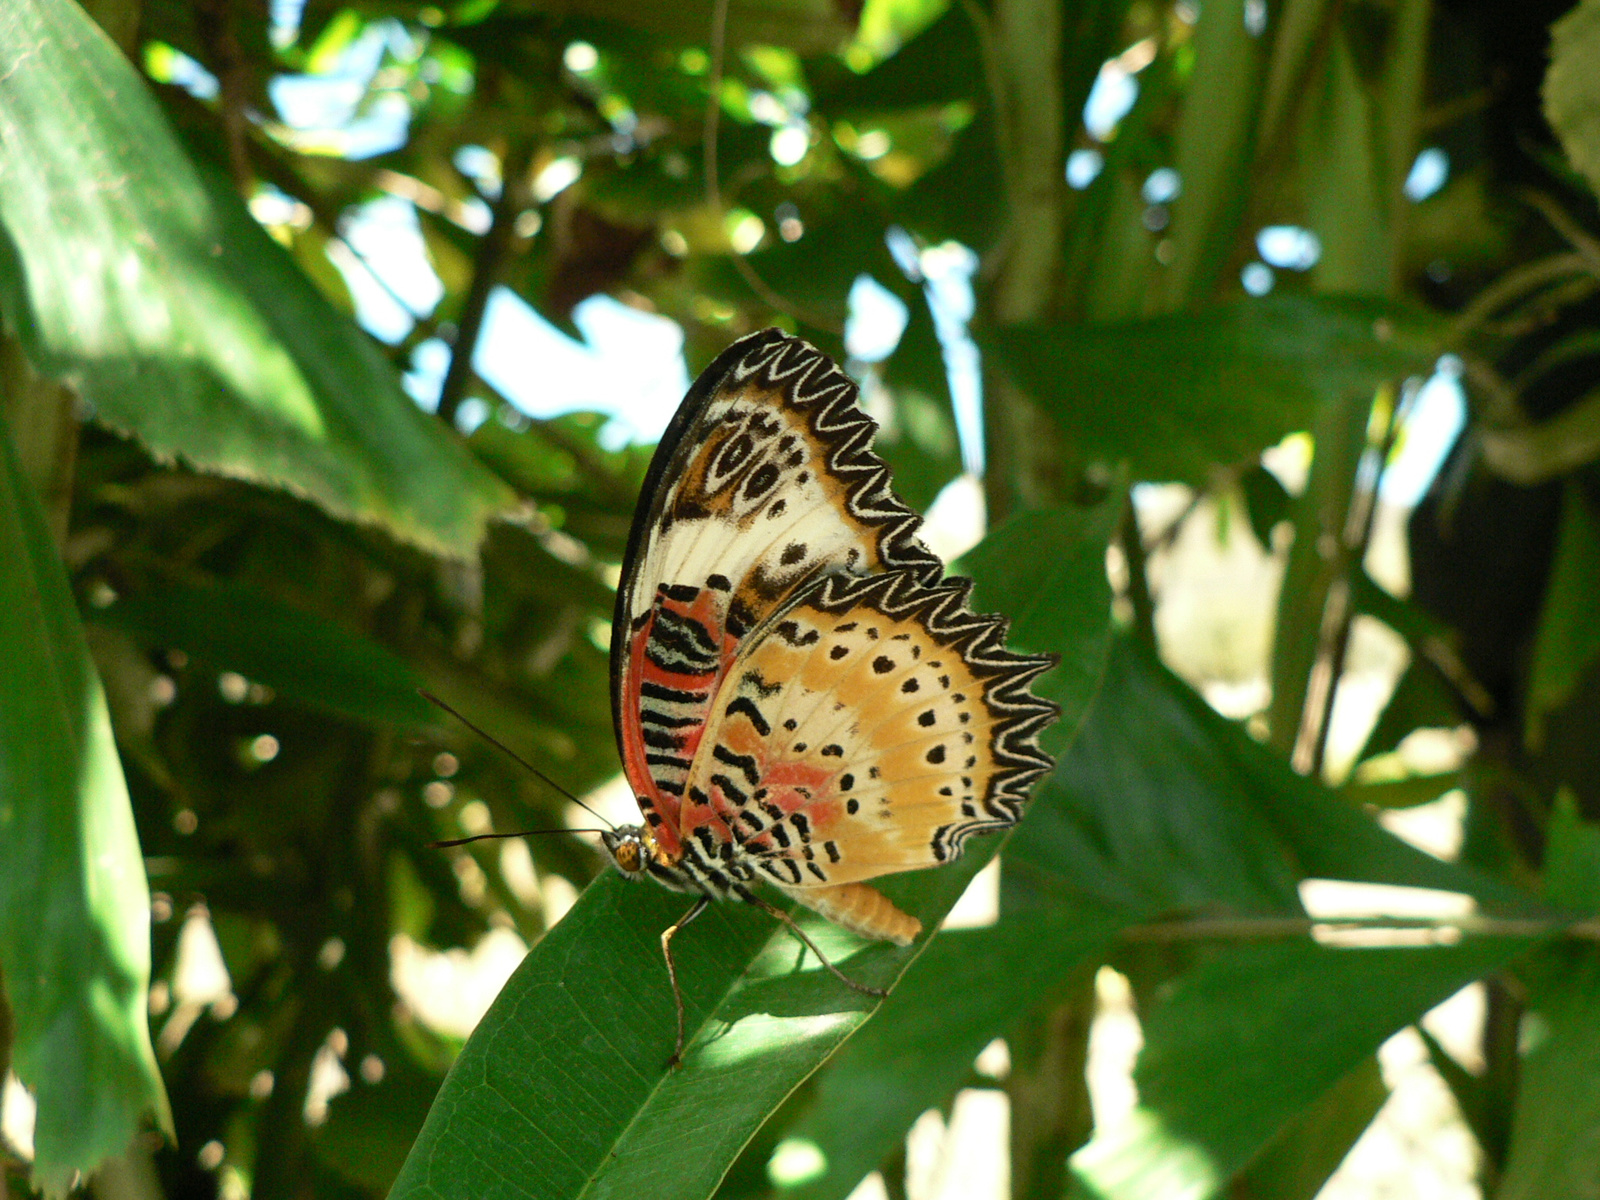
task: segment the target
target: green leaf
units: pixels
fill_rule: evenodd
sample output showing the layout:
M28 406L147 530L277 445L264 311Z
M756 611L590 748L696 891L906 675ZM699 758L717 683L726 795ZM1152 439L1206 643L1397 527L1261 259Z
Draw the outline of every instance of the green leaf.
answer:
M1063 793L1021 828L1007 850L1007 867L1049 895L1074 895L1155 914L1177 909L1227 909L1258 914L1299 912L1296 883L1314 877L1442 889L1472 894L1486 909L1517 915L1549 915L1531 896L1463 866L1440 861L1394 837L1359 809L1315 781L1300 776L1210 707L1131 638L1115 639L1104 683L1082 734L1043 787Z
M1579 814L1577 804L1570 790L1563 788L1558 794L1546 832L1547 844L1542 884L1543 894L1554 903L1581 913L1600 912L1600 825L1584 821Z
M149 896L140 849L101 685L92 665L66 577L4 429L0 427L0 557L7 565L0 577L0 754L0 967L15 1021L13 1068L37 1099L34 1182L50 1195L65 1195L77 1172L90 1173L106 1158L125 1152L148 1114L170 1134L171 1116L149 1039L146 1001L150 968Z
M1573 166L1585 176L1591 187L1600 195L1600 0L1584 0L1550 27L1550 65L1543 83L1544 113Z
M1555 553L1535 641L1526 705L1526 740L1536 750L1543 741L1544 716L1564 705L1600 656L1600 597L1593 583L1600 577L1600 528L1580 486L1570 481L1564 490L1561 518Z
M1314 1200L1389 1097L1376 1056L1364 1060L1308 1108L1289 1122L1241 1175L1233 1191L1256 1200Z
M1104 675L1111 642L1109 618L1111 593L1105 569L1105 551L1121 517L1122 501L1118 492L1093 508L1059 508L1022 512L993 531L982 543L954 565L956 571L972 575L978 583L972 599L975 610L1004 612L1011 618L1009 645L1060 655L1061 663L1033 686L1035 691L1062 706L1061 720L1041 739L1048 750L1059 755L1080 727Z
M898 49L892 56L863 75L834 71L813 91L813 106L831 116L846 116L861 112L880 112L980 98L983 90L983 66L970 14L953 3L929 26Z
M989 1041L1004 1034L1046 994L1107 943L1128 921L1128 916L1066 907L1009 917L989 928L943 932L909 970L874 1019L839 1053L821 1077L814 1102L789 1136L815 1145L822 1153L824 1172L777 1192L795 1200L841 1200L892 1151L921 1113L945 1100L970 1073L974 1059Z
M807 957L799 966L794 940L768 917L742 905L716 905L674 940L674 954L687 1012L688 1050L680 1070L665 1068L673 1043L673 1006L659 947L659 933L684 913L689 901L651 886L634 886L610 873L589 887L560 924L537 945L501 993L453 1067L390 1196L577 1197L648 1195L664 1200L709 1196L741 1148L782 1100L868 1017L878 1001L848 989ZM850 978L874 986L890 986L919 949L862 944L815 918L801 917L808 933ZM884 889L902 909L935 923L994 849L992 838L950 870L885 881ZM670 1171L660 1161L664 1140L674 1146Z
M510 504L512 494L469 456L449 431L406 398L391 367L367 337L335 311L226 188L202 178L175 139L141 78L81 9L65 0L16 0L0 13L0 309L39 371L71 383L106 424L137 436L157 456L306 495L339 517L380 524L394 536L439 553L470 555L489 517Z
M1485 1119L1489 1109L1489 1086L1459 1063L1427 1029L1425 1025L1419 1023L1413 1027L1428 1051L1429 1060L1452 1094L1464 1119L1483 1148L1504 1142L1505 1132L1492 1129L1492 1122Z
M1309 428L1318 406L1325 399L1369 390L1385 380L1427 370L1436 354L1441 326L1425 313L1366 298L1283 294L1236 302L1196 313L1096 326L1058 324L991 329L982 339L983 346L1087 454L1130 463L1136 479L1179 480L1204 487L1214 465L1250 460L1291 431Z
M422 680L408 665L380 645L321 616L285 604L251 586L236 584L200 586L172 583L124 597L98 615L105 622L131 631L151 650L179 648L219 670L232 671L273 688L282 698L325 712L367 722L413 729L431 728L439 723L435 711L416 691Z
M1094 1194L1112 1200L1175 1195L1210 1196L1392 1034L1469 982L1503 965L1535 943L1528 938L1474 938L1460 945L1419 948L1334 949L1308 941L1276 945L1231 946L1181 979L1144 1023L1145 1045L1135 1075L1142 1106L1126 1124L1102 1132L1073 1159L1074 1170Z
M1175 910L1299 914L1298 875L1264 810L1262 784L1241 771L1215 733L1222 719L1209 720L1184 702L1187 687L1160 668L1132 638L1115 638L1104 682L1079 736L1040 791L1047 796L1008 846L1006 866L1014 882L1053 900L1106 905L1148 917Z
M1299 914L1297 883L1310 876L1468 891L1485 906L1531 915L1542 911L1531 897L1456 865L1437 861L1392 837L1365 814L1312 780L1299 777L1160 666L1143 645L1127 637L1115 640L1105 680L1082 733L1042 790L1033 813L1007 847L1008 901L1047 910L1054 904L1097 902L1144 920L1180 913L1269 917ZM1228 946L1178 984L1172 1000L1146 1024L1147 1056L1139 1083L1145 1105L1125 1127L1106 1130L1075 1159L1084 1186L1103 1197L1165 1197L1181 1178L1198 1196L1213 1192L1295 1122L1383 1040L1457 987L1522 949L1503 940L1432 950L1393 960L1298 943L1286 946Z
M1401 677L1368 737L1357 761L1394 751L1405 737L1418 728L1452 728L1460 724L1461 714L1435 667L1414 657Z
M1589 950L1576 970L1569 971L1548 995L1538 1015L1546 1023L1535 1045L1523 1058L1508 1160L1496 1200L1578 1200L1595 1196L1595 1181L1600 1178L1600 1090L1593 1085L1600 1072L1600 962Z
M674 941L690 1040L683 1067L670 1073L664 1066L672 1047L673 1007L660 957L659 932L684 912L686 900L609 875L589 888L561 924L538 944L503 991L457 1061L391 1194L397 1198L440 1194L574 1196L704 1197L711 1193L737 1154L779 1104L869 1016L879 1002L848 989L795 950L788 933L756 910L718 904ZM1101 585L1110 518L1046 512L1024 516L973 554L986 604L1017 589L1037 602L1040 614L1019 620L1031 649L1073 653L1103 637L1109 615L1105 603L1073 607L1070 590ZM876 881L897 904L933 928L1000 843L989 837L972 844L962 861L940 869ZM893 982L928 942L904 949L862 943L809 915L800 918L814 939L853 979L878 986ZM673 1169L663 1173L659 1148L669 1138L675 1148ZM1062 693L1070 709L1083 711L1089 698ZM1096 563L1093 579L1068 565ZM1056 610L1082 616L1083 626L1055 615Z

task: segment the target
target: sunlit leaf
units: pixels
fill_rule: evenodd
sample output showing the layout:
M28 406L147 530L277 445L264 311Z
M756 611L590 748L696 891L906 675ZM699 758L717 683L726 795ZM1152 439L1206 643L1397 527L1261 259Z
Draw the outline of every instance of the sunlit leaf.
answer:
M1496 1200L1577 1200L1594 1195L1595 1180L1600 1177L1600 1092L1593 1086L1600 1069L1600 964L1592 950L1562 957L1563 972L1537 998L1538 1016L1529 1019L1531 1045L1522 1062L1509 1155Z
M1471 981L1509 961L1535 943L1529 938L1485 937L1458 945L1408 948L1336 949L1307 941L1273 945L1233 945L1179 980L1167 998L1144 1020L1145 1045L1136 1073L1141 1109L1123 1124L1103 1131L1072 1160L1081 1183L1102 1200L1151 1200L1170 1195L1176 1177L1186 1177L1195 1197L1211 1195L1389 1036Z
M548 1197L643 1193L662 1198L708 1196L740 1150L783 1099L842 1044L881 1002L852 991L794 951L792 939L764 915L737 905L717 905L675 941L691 1039L682 1069L667 1071L674 1015L659 950L659 933L686 908L685 898L608 877L590 887L562 923L535 948L471 1039L445 1085L392 1194L402 1198L462 1189L487 1197L533 1192ZM1107 613L1103 565L1109 521L1103 514L1027 514L972 556L987 607L1023 588L1038 610L1018 615L1024 645L1082 657L1086 646L1104 643ZM977 840L958 864L880 881L891 899L932 929L997 847L999 838ZM928 942L905 949L862 943L808 916L811 932L852 977L873 985L893 983ZM1059 686L1069 709L1081 712L1088 704L1082 674ZM680 1141L672 1170L662 1171L659 1139L666 1128ZM1100 602L1075 605L1071 591L1086 584Z
M511 503L511 492L475 463L443 425L416 409L373 344L315 290L304 274L214 179L203 178L174 139L144 82L83 10L65 0L18 0L0 12L0 304L38 370L71 383L106 424L136 436L160 458L180 458L200 469L282 487L315 500L337 516L380 524L397 537L457 557L471 553L489 517Z
M777 1193L795 1200L843 1200L894 1148L920 1113L943 1102L970 1073L973 1060L989 1041L1004 1034L1090 955L1106 944L1129 918L1093 908L1064 908L1010 917L989 928L944 932L911 968L874 1018L835 1058L821 1077L814 1103L789 1136L814 1143L822 1152L824 1172Z
M1550 27L1550 65L1543 84L1544 111L1572 164L1588 179L1590 186L1600 193L1600 1L1584 0Z
M0 782L0 967L15 1021L12 1067L37 1098L34 1181L50 1195L65 1195L77 1172L92 1172L105 1158L123 1153L148 1118L170 1132L171 1118L149 1038L146 997L150 971L149 898L141 852L99 678L92 664L65 574L5 430L0 426L0 557L8 564L0 579Z

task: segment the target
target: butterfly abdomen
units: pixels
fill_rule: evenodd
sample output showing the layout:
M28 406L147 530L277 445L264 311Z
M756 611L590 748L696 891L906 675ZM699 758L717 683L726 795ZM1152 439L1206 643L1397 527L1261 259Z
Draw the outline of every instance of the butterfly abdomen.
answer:
M857 882L811 888L784 888L788 895L843 928L864 937L891 942L902 946L910 944L922 930L921 921L899 910L886 896L869 886Z

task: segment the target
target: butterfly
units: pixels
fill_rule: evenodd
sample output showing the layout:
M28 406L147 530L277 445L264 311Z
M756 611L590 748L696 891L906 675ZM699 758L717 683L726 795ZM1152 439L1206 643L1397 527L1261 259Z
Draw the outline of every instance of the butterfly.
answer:
M716 899L744 900L783 920L843 982L867 992L828 963L790 917L756 891L766 884L857 935L906 946L922 925L865 882L878 876L936 866L957 859L969 838L1016 824L1033 784L1053 766L1036 739L1060 712L1028 687L1058 659L1006 650L1007 620L969 610L970 580L944 576L942 563L916 536L922 520L892 490L889 467L870 449L877 426L859 407L857 384L827 356L799 339L772 328L735 341L694 382L658 446L645 480L623 560L611 640L611 697L618 748L643 821L602 832L602 840L618 871L697 896L693 906L661 939L677 1011L676 1063L682 1055L684 1013L671 952L672 937Z

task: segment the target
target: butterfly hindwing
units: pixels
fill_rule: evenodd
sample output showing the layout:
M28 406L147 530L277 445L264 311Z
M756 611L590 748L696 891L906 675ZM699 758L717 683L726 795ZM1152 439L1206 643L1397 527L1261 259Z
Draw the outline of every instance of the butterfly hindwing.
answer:
M888 467L869 450L876 425L859 409L856 384L828 358L800 340L770 329L735 343L700 376L673 421L654 457L623 564L612 634L613 708L624 766L646 817L668 854L677 853L678 810L689 769L702 748L705 720L745 637L801 590L832 574L863 575L896 569L931 583L939 577L940 563L915 536L920 520L890 489Z
M1016 823L1030 786L1051 766L1035 739L1059 710L1030 693L1027 683L1052 665L1053 658L1012 653L1004 648L1005 619L972 613L965 604L971 583L958 578L927 584L910 571L862 577L833 576L815 583L750 637L728 672L688 779L680 824L687 835L705 823L730 836L768 878L806 902L806 891L939 864L959 856L967 837Z

